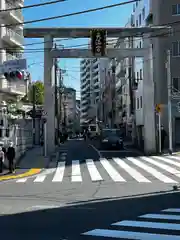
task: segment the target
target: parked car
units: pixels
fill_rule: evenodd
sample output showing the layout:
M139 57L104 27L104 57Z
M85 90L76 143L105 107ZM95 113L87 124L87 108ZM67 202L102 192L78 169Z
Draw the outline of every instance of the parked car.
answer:
M100 144L102 148L106 148L107 149L115 147L115 148L119 149L123 149L124 144L123 143L122 133L121 130L117 129L102 129L101 134L100 140Z

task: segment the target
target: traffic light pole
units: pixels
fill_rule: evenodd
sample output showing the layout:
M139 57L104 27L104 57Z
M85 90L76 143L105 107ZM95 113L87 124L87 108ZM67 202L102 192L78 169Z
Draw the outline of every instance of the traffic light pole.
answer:
M36 112L36 105L35 107L36 99L36 91L34 83L32 86L33 96L33 114L32 115L33 119L32 117L33 123L32 122L33 126L33 144L35 145L36 140L35 137L36 137L35 134L35 126Z

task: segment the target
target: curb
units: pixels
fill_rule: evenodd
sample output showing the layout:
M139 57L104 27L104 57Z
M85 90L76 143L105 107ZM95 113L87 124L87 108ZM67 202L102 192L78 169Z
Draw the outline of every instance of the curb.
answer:
M31 169L27 171L24 173L19 174L15 175L7 176L9 175L4 176L0 176L0 182L6 180L10 180L17 179L21 178L28 177L35 175L41 172L43 170L41 169L37 169L33 168L35 169Z

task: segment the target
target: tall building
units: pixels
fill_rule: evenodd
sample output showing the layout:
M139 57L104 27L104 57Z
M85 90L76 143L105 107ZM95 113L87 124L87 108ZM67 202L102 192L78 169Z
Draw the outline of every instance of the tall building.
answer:
M81 99L80 108L81 114L80 112L81 118L81 123L83 123L87 121L88 117L88 112L90 108L91 104L91 75L90 77L91 71L91 60L89 59L82 59L80 63L80 73L81 71L80 80L80 87Z
M101 92L102 86L104 83L106 72L107 67L109 62L108 59L101 59L93 58L95 59L82 60L81 63L81 122L83 122L87 120L95 121L99 114L98 113L98 105L101 100Z
M63 91L62 97L62 101L61 112L62 121L65 127L71 129L69 130L73 130L75 124L76 116L76 90L72 88L68 87L65 87Z
M19 7L23 7L25 1L21 0L12 1L10 0L1 0L0 3L0 11L1 9L0 16L1 21L0 36L0 46L1 50L0 55L0 66L5 61L13 60L17 59L22 58L24 49L24 46L23 25L21 24L24 20L23 16L22 11L21 9L15 10L10 10L13 8ZM22 96L25 94L26 88L26 81L14 81L10 81L6 80L2 74L1 76L0 87L0 91L3 92L7 93L6 95L7 97L7 94L13 96ZM2 97L2 94L0 94L0 97ZM3 97L5 96L3 93Z
M180 43L179 39L180 39L179 25L174 23L180 22L180 2L177 0L168 1L168 0L142 0L135 3L133 7L132 14L129 18L129 25L137 27L148 26L162 26L166 25L171 26L173 30L171 36L166 33L157 35L156 37L150 38L146 37L135 39L132 42L128 41L129 47L150 49L152 46L152 53L147 56L146 60L141 58L128 59L124 60L127 66L126 73L129 74L129 78L131 81L131 87L133 90L133 99L131 99L131 105L133 105L133 114L135 129L135 133L134 137L137 141L139 146L143 147L146 152L151 152L156 151L158 141L157 136L158 128L157 130L158 122L157 116L155 113L155 108L156 104L161 104L162 107L161 112L161 121L168 134L168 101L167 70L166 66L167 58L167 50L171 50L171 77L172 85L171 87L173 96L172 103L172 113L173 145L175 146L180 144L180 113L178 108L180 100ZM166 142L168 145L168 136ZM162 8L162 3L163 5L163 11Z

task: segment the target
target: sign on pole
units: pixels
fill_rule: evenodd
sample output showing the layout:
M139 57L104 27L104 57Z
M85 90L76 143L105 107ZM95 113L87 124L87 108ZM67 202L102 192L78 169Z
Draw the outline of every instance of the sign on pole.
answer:
M98 57L102 57L106 55L106 37L107 33L106 30L102 29L94 29L92 30L91 31L91 48L93 56Z
M162 111L162 105L160 104L156 104L156 105L155 109L157 113L161 113Z
M26 59L18 59L14 60L6 61L1 65L0 66L0 74L4 74L6 72L19 70L23 70L27 69L27 63Z

